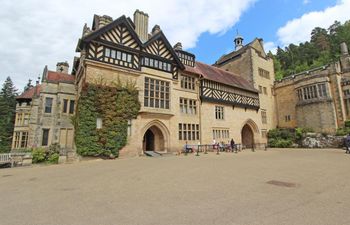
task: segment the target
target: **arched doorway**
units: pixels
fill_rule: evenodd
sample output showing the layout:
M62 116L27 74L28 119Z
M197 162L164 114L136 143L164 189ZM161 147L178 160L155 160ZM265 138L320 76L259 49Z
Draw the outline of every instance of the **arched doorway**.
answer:
M143 151L151 151L164 152L165 150L165 139L163 134L161 130L155 125L154 125L147 129L147 130L144 135L143 140Z
M241 134L242 146L245 148L253 148L254 142L254 134L252 128L247 124L245 124L242 129Z

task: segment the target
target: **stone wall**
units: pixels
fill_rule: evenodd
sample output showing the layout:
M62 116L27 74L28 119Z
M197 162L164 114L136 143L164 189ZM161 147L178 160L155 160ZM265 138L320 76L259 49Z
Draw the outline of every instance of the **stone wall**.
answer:
M339 148L343 147L344 137L342 136L324 135L317 133L308 133L303 137L300 148L301 147L306 148Z

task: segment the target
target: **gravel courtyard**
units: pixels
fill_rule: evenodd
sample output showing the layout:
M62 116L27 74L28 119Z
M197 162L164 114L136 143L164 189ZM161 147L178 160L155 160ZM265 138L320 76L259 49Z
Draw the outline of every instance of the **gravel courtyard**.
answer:
M28 168L0 169L0 224L9 225L15 224L38 225L59 225L72 224L93 225L138 224L142 225L171 224L199 224L282 225L286 224L325 225L343 225L350 224L350 155L345 154L343 150L332 150L270 149L266 151L212 154L203 155L173 156L158 158L143 157L108 161L91 161L72 164L47 166L36 166Z

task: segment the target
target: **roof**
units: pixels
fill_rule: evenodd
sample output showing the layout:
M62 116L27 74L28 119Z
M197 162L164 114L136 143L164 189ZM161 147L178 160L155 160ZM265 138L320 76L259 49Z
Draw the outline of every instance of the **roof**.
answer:
M240 76L235 74L216 67L200 62L197 61L195 64L195 67L185 66L186 67L185 71L188 72L200 75L204 78L213 81L224 84L241 89L242 89L253 92L258 92L251 83L250 84L247 80Z
M55 82L55 83L59 82L74 83L75 77L75 76L64 73L56 72L52 71L48 71L48 73L46 79L49 82Z
M34 96L36 90L36 95L39 95L41 86L40 84L39 84L34 87L32 87L26 91L25 91L20 95L15 98L18 99L32 99Z
M244 52L250 47L254 47L252 45L254 41L258 40L258 41L262 39L256 38L254 40L240 48L239 50L235 51L232 52L225 55L222 55L215 63L215 65L219 65L224 63L231 59L236 57L240 55Z

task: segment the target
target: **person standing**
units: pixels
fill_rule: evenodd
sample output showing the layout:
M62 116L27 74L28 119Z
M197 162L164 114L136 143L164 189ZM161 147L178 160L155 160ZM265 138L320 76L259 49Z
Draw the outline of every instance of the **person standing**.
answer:
M350 133L349 133L346 138L345 140L346 152L344 153L349 154L350 152Z
M233 137L230 142L232 153L235 149L236 154L237 152L237 148L235 148L235 143L233 139Z

